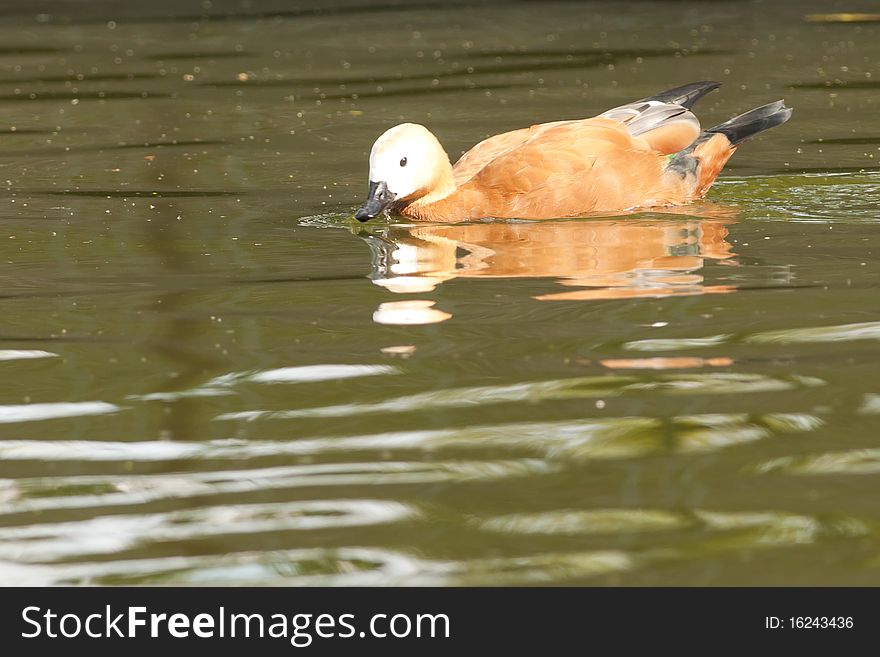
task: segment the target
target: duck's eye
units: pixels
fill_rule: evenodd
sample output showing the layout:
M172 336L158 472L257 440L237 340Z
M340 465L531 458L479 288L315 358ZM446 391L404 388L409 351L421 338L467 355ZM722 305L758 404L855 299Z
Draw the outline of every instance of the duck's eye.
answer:
M407 159L408 158L404 157L400 160L400 167L405 167L407 164Z

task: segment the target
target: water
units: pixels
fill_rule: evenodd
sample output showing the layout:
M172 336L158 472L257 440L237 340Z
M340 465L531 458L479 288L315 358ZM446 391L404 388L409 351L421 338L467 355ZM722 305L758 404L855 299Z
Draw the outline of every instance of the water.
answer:
M880 128L876 126L880 22L808 23L806 14L872 9L870 2L476 3L465 5L343 2L299 4L259 2L94 3L3 3L0 15L0 270L5 284L0 301L0 574L4 583L339 584L880 584L880 379L879 371ZM383 220L360 226L350 218L366 191L367 153L377 134L403 119L429 124L453 156L488 134L541 121L586 116L672 86L704 78L725 83L698 107L705 126L780 97L796 110L792 122L742 146L705 203L676 211L567 221L416 225Z

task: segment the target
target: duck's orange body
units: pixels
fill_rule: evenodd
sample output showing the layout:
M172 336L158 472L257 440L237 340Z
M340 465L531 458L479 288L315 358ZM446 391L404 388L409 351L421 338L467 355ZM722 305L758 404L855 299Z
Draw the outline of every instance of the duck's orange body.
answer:
M400 214L422 220L457 220L487 217L537 219L558 218L641 207L684 203L700 196L692 180L667 170L668 155L683 149L697 137L691 133L680 147L654 149L651 140L630 136L623 124L611 119L598 117L577 121L542 125L493 137L466 153L452 168L456 190L444 198L431 202L414 201L401 207ZM724 136L719 135L701 147L701 155L715 165L701 169L710 184L734 150Z
M787 120L791 112L780 102L767 105L703 132L689 107L699 98L719 85L710 82L688 85L610 111L594 118L541 124L488 138L463 155L451 168L440 145L426 144L421 140L436 140L424 127L405 124L391 129L376 142L371 155L371 199L357 215L360 220L374 216L373 208L389 208L406 217L426 221L458 221L481 218L546 219L687 203L704 195L742 139ZM377 189L381 200L371 206Z

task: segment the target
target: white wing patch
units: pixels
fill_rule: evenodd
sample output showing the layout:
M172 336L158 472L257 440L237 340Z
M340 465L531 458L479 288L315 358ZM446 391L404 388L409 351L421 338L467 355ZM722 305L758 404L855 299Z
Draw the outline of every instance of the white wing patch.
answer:
M625 125L632 136L637 136L651 131L657 128L677 123L683 123L691 125L699 134L700 124L696 116L689 110L679 105L647 100L628 104L608 110L599 116L618 121Z

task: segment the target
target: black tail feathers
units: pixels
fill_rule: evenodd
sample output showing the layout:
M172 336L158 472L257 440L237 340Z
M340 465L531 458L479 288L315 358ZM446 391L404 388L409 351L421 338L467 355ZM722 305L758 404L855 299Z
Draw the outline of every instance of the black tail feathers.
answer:
M721 86L720 83L712 81L700 81L674 88L654 95L648 98L643 99L643 101L654 101L675 104L690 109L701 98L712 91Z
M697 175L697 170L700 163L700 157L694 154L700 145L708 141L716 134L723 134L730 143L731 147L736 146L745 140L763 131L786 122L791 116L793 110L784 106L784 101L780 100L752 110L704 131L686 148L670 157L666 168L676 172L683 177L689 175Z
M690 146L689 150L715 133L724 134L734 146L760 132L784 123L790 118L792 111L781 100L752 110L702 132L696 142ZM654 101L679 105L690 110L699 99L719 87L720 83L712 81L700 81L674 88L654 95L639 102Z
M734 146L762 131L780 125L788 120L792 114L792 110L784 105L784 101L780 100L752 110L706 130L701 137L717 133L724 134Z

